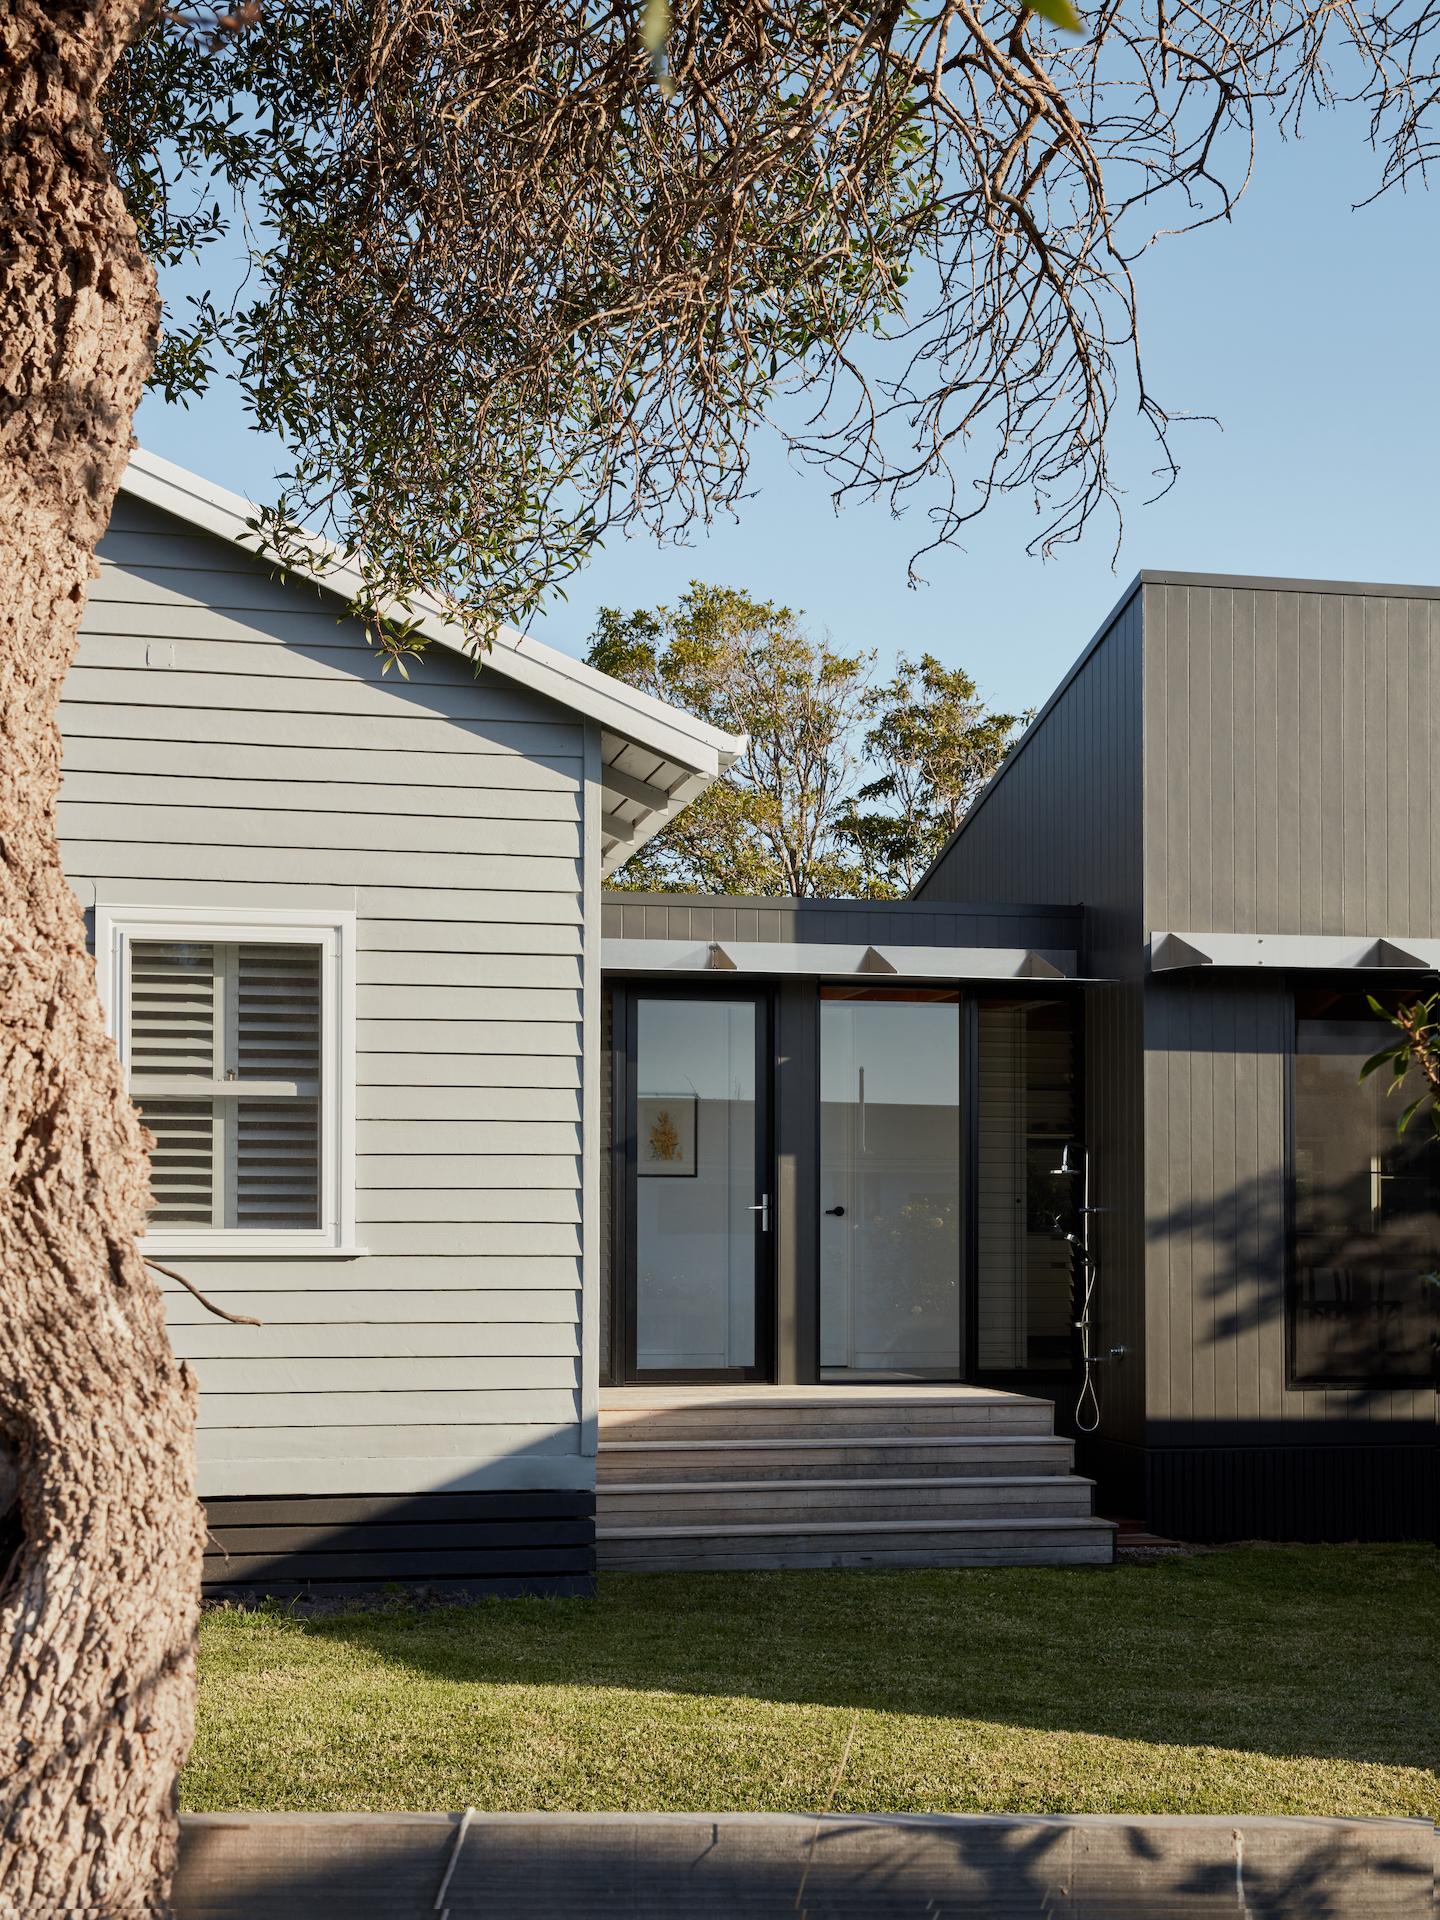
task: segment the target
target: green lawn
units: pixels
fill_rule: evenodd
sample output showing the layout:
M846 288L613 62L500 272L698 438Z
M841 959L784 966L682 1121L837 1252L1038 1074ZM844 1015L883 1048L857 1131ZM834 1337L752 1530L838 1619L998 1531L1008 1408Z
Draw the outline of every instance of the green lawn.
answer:
M200 1726L183 1793L189 1809L812 1809L827 1802L849 1740L836 1809L1440 1815L1440 1554L1431 1548L1246 1548L1102 1569L606 1576L597 1601L512 1601L419 1611L397 1608L306 1619L283 1611L212 1611L203 1622Z

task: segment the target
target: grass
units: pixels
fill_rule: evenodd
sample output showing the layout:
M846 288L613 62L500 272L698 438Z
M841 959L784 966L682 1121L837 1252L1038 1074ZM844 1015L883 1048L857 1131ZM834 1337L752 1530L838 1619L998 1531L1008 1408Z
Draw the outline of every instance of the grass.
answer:
M826 1803L853 1728L836 1809L1417 1815L1440 1820L1440 1553L1424 1547L1243 1548L1102 1569L604 1576L597 1601L499 1601L426 1610L395 1606L308 1619L284 1609L210 1612L203 1623L199 1735L183 1788L189 1809L811 1809Z

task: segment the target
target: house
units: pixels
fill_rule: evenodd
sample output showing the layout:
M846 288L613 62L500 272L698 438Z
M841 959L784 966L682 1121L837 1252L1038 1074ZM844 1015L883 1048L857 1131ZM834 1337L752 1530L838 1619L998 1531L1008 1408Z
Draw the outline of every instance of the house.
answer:
M156 1138L150 1258L262 1327L223 1322L166 1279L172 1336L201 1377L200 1479L212 1529L211 1585L287 1589L409 1579L493 1590L583 1591L602 1567L1106 1561L1117 1512L1188 1537L1401 1537L1435 1530L1435 1289L1440 1219L1432 1152L1357 1069L1385 1032L1366 997L1424 990L1440 961L1440 845L1430 829L1440 591L1141 575L908 902L602 897L602 878L728 765L744 745L523 637L503 632L477 672L438 613L410 679L387 675L345 609L345 577L277 577L254 555L245 503L151 456L136 456L116 510L62 712L66 868L93 923L99 981L132 1087Z
M1371 1008L1435 991L1440 936L1440 590L1143 573L1126 592L907 902L889 906L613 896L604 907L618 1120L608 1368L611 1379L684 1378L696 1364L820 1387L929 1377L1050 1399L1106 1509L1184 1539L1435 1537L1440 1154L1424 1126L1397 1133L1403 1103L1359 1070L1394 1032ZM754 1009L762 1040L760 1172L773 1227L742 1315L705 1329L663 1253L673 1188L646 1177L646 1126L687 1083L699 1023L675 1013L674 994Z
M598 1134L599 899L603 874L728 764L741 744L518 634L501 633L478 672L440 619L423 665L385 677L360 625L345 615L347 579L278 578L254 556L245 503L155 457L135 455L105 539L61 713L65 772L59 819L67 871L92 922L100 986L135 1096L155 1137L150 1256L261 1328L228 1325L167 1281L172 1338L202 1380L198 1468L213 1537L206 1578L225 1583L424 1578L573 1592L592 1580L597 1373L595 1266L603 1153Z

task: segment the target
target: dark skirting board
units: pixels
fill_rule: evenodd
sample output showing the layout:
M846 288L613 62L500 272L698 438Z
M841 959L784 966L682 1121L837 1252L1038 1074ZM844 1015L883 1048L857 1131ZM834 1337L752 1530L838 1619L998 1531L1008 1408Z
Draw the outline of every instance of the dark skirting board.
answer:
M221 1498L205 1503L209 1531L203 1578L207 1596L312 1593L319 1597L378 1590L397 1583L455 1594L587 1594L594 1586L594 1494L589 1492L505 1490L414 1494Z

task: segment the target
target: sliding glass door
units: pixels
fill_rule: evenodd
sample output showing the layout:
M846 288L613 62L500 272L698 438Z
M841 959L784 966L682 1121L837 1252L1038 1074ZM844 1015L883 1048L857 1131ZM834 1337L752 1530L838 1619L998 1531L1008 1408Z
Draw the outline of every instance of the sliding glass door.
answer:
M768 1127L767 1026L764 1001L756 997L688 997L640 992L633 1003L629 1144L630 1242L626 1375L631 1379L760 1378L766 1356L764 1303L768 1298L771 1199L767 1189Z
M958 1381L963 1370L960 1004L951 1000L823 1000L820 1009L820 1363L822 1380L895 1377Z

